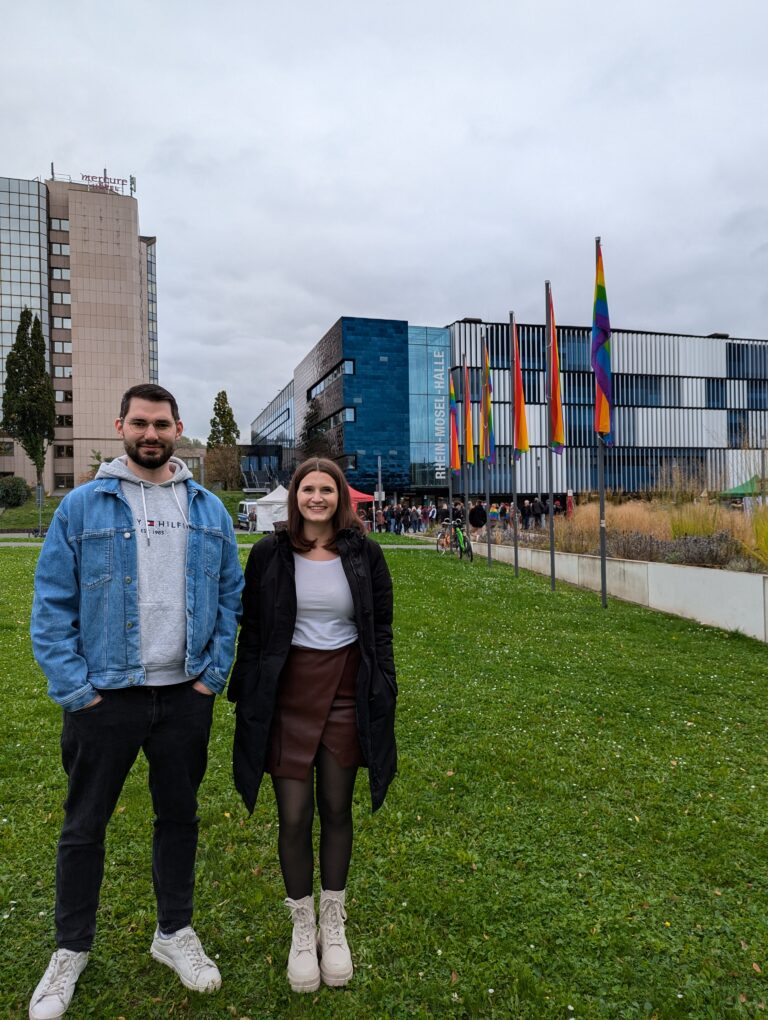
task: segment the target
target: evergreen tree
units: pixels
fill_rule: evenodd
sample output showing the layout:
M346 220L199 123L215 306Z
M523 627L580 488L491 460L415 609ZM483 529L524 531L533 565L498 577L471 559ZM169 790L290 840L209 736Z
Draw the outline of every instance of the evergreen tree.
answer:
M211 430L207 442L209 448L220 446L236 446L240 435L232 409L229 403L226 391L222 390L216 396L213 407L213 416L210 421Z
M41 485L47 450L54 438L55 420L55 400L52 382L46 367L46 350L40 319L25 306L21 313L14 343L5 360L6 379L2 405L2 429L10 436L18 441L36 469L37 484Z

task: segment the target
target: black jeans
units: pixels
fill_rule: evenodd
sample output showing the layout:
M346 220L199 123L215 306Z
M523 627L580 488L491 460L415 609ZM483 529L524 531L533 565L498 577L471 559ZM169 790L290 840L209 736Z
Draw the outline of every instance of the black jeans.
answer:
M103 874L105 833L126 778L141 749L149 762L149 784L155 816L152 858L152 869L159 928L169 934L189 924L192 916L195 860L198 835L197 792L205 772L214 698L196 691L191 682L167 687L147 687L102 691L102 702L75 713L64 712L61 744L63 765L69 779L64 820L57 853L55 922L57 947L78 951L90 950L94 936L99 895Z

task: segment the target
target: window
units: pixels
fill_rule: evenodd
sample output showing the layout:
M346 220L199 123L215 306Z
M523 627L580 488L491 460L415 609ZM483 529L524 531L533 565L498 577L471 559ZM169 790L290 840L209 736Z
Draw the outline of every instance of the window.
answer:
M57 459L73 457L74 450L73 449L73 445L54 445L54 455Z
M71 318L65 317L53 316L53 327L59 329L71 329Z
M53 267L51 271L51 278L57 280L71 280L70 269L67 268Z
M706 407L709 409L726 409L726 380L722 378L706 378Z
M71 294L67 292L53 292L52 299L54 304L60 304L71 305Z
M72 392L69 390L55 390L55 401L58 403L72 403Z
M73 415L56 415L55 423L57 428L73 428Z
M74 474L54 474L54 484L56 489L69 488L74 488Z
M356 470L357 466L357 456L353 454L349 455L346 455L336 460L336 462L341 469L345 471L348 470Z
M12 441L6 440L0 440L0 456L13 456L14 452L14 445Z
M344 408L319 422L309 430L309 437L311 438L324 433L337 426L345 422L354 422L356 419L356 412L354 408Z
M50 251L52 255L57 255L70 256L70 248L69 244L54 242L50 244Z
M732 409L727 411L728 419L728 444L731 449L742 449L748 447L748 440L749 436L747 410Z
M72 366L62 366L58 365L54 367L54 378L72 378Z
M69 231L70 227L68 219L64 219L52 218L50 222L51 224L51 229L54 230Z
M752 410L768 410L768 385L764 379L748 379L746 384L747 386L747 407Z
M72 354L72 345L71 341L54 341L54 353L61 354Z
M352 375L355 371L355 364L353 360L344 360L339 363L312 387L308 390L307 399L310 400L317 396L334 381L342 375Z

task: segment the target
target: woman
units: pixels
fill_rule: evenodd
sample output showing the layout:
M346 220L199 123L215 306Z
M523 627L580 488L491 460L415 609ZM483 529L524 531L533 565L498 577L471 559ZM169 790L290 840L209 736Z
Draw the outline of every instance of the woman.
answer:
M264 771L270 772L278 806L280 864L294 927L287 977L294 992L316 991L322 979L327 986L342 986L352 978L353 967L344 929L346 881L352 850L352 798L358 766L367 766L373 811L380 807L397 768L394 723L397 690L392 645L392 583L380 546L366 537L352 508L347 483L339 467L328 459L311 459L298 466L288 490L288 526L254 545L246 565L242 627L228 697L237 703L234 754L234 781L249 811L253 810ZM316 797L320 823L320 874L319 932L314 911L312 825Z

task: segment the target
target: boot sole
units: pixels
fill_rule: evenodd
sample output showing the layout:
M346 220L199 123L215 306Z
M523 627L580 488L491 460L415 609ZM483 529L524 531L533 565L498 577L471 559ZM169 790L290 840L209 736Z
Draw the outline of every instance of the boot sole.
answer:
M350 970L342 974L330 974L324 973L321 966L321 977L324 984L329 987L343 987L353 978L354 968L350 968Z
M295 993L311 993L316 991L320 988L321 978L319 972L317 977L310 978L299 981L293 980L289 977L288 979L291 990Z

